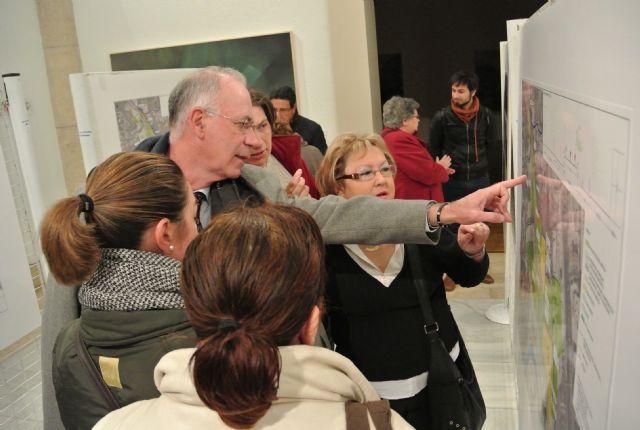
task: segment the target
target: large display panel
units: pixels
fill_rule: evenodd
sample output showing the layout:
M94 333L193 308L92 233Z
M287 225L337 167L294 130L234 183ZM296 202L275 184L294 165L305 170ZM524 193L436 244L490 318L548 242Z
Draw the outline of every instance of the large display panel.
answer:
M640 135L638 127L640 123L640 58L638 54L640 3L636 0L563 0L549 3L528 19L521 31L521 80L512 83L521 89L522 120L518 141L523 173L530 173L529 182L523 189L521 231L519 284L515 296L514 345L518 393L519 428L523 430L551 429L612 430L637 427L640 417L637 396L640 367L637 362L640 351L637 333L640 322L637 268L640 254L640 200L634 186L640 182Z
M617 328L625 202L630 136L630 111L621 108L524 80L522 84L522 166L529 179L523 190L520 286L516 293L514 342L518 373L520 410L526 414L520 421L524 428L567 429L605 429L606 425L614 359L614 344Z

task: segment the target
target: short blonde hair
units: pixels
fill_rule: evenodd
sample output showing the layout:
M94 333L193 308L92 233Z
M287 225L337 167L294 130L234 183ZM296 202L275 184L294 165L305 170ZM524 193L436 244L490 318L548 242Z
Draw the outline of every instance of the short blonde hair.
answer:
M336 137L329 146L328 150L319 167L316 174L316 185L321 195L334 195L338 193L340 187L336 178L344 174L345 165L348 158L354 154L362 152L372 147L378 148L384 155L390 165L395 166L395 162L384 141L378 134L362 134L346 133Z

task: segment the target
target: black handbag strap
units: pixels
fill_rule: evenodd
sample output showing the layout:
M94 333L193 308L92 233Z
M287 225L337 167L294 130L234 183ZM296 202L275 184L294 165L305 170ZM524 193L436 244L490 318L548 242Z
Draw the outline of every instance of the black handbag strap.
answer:
M438 332L439 328L438 325L433 316L430 300L428 296L428 289L424 278L424 274L420 260L419 251L415 245L405 245L405 250L410 262L410 267L420 306L425 322L424 330L427 335Z
M118 409L121 407L113 394L105 382L100 372L91 357L88 351L79 327L78 326L76 341L76 347L79 359L87 371L97 390L97 391L104 400L110 411Z

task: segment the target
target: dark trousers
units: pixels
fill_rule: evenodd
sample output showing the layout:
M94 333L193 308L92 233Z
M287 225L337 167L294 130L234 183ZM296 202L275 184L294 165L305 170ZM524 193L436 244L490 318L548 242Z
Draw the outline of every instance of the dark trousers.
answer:
M417 430L428 430L430 426L430 419L427 396L428 385L427 387L414 396L409 398L394 400L390 400L390 407L399 414L411 425Z
M482 188L489 186L490 182L488 177L484 177L480 178L472 179L468 181L451 179L447 182L443 183L443 190L445 201L450 202L457 200Z

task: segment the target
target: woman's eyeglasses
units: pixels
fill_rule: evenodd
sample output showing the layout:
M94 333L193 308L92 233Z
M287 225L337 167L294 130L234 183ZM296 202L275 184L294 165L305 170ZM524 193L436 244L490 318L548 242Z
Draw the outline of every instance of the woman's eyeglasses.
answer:
M396 173L396 169L395 165L384 164L378 169L364 168L360 171L355 173L349 174L344 174L336 178L336 180L350 179L362 181L368 181L373 180L378 172L384 177L392 177Z

